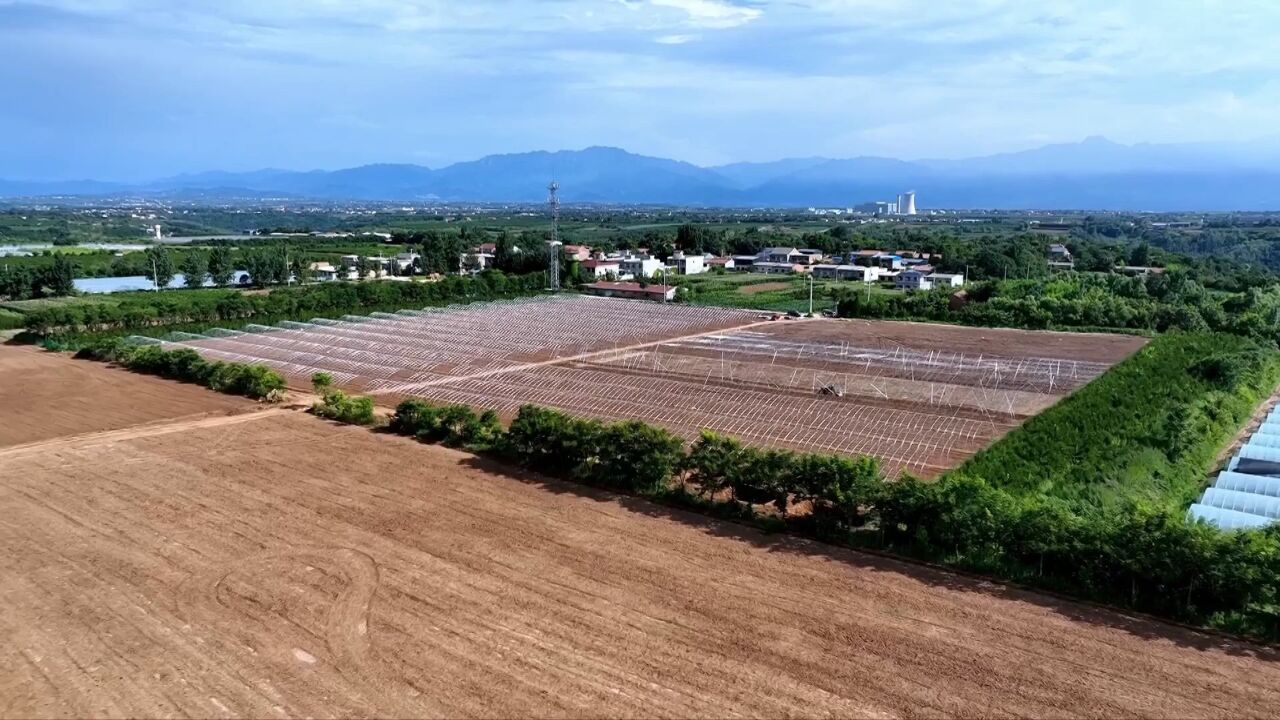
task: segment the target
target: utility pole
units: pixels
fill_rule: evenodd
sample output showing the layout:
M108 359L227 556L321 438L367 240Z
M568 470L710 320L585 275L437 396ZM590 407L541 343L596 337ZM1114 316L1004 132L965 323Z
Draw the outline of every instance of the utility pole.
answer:
M153 268L153 291L158 292L158 274L156 262L154 258L151 260Z
M808 277L809 281L809 309L808 314L811 318L813 315L813 295L815 282L811 270Z

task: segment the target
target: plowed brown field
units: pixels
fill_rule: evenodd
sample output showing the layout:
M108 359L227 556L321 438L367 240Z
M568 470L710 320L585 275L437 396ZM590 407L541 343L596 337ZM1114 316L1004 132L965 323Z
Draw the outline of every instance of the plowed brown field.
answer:
M1280 663L1270 650L896 562L775 536L573 486L498 474L468 455L279 410L0 450L0 716L579 716L1211 716L1272 715L1280 704Z
M0 344L0 448L74 434L123 428L153 421L188 416L224 415L252 409L257 405L250 400L212 393L199 387L142 376L96 362L74 360L67 356L32 347Z

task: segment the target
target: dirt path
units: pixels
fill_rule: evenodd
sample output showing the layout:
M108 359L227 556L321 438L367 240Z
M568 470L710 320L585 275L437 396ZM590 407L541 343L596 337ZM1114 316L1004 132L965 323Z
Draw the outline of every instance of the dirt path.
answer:
M259 420L263 417L293 412L291 408L265 407L258 410L230 416L211 416L202 413L190 416L156 421L117 430L84 433L0 448L0 458L38 452L52 452L67 448L87 448L140 438L187 432L200 429L221 427Z
M394 717L1087 716L1227 717L1272 715L1280 702L1280 662L1271 650L884 559L777 536L567 484L496 474L471 455L321 421L300 412L267 411L220 423L184 422L178 432L138 432L106 442L66 442L0 456L0 717L133 716Z

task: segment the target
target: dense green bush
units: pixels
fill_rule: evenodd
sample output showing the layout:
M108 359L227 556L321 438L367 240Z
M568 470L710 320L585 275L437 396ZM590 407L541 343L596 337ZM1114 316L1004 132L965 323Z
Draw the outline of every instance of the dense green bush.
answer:
M499 444L500 452L510 460L548 475L590 483L599 486L635 492L655 491L665 486L680 466L683 451L680 439L665 430L634 421L606 424L598 421L575 418L560 412L524 405Z
M362 396L350 396L340 390L332 389L324 393L321 400L313 405L312 410L316 415L344 423L363 425L372 425L377 422L374 403L372 397Z
M390 422L389 428L396 433L415 437L425 442L440 442L452 446L482 450L491 448L502 436L503 429L495 412L486 411L477 416L469 407L458 405L436 406L421 400L410 399L400 402Z
M208 362L190 348L166 350L161 345L132 345L113 337L81 349L76 357L110 361L134 371L158 375L166 378L199 384L220 392L241 395L260 400L275 401L281 397L286 387L284 378L266 366L221 362Z

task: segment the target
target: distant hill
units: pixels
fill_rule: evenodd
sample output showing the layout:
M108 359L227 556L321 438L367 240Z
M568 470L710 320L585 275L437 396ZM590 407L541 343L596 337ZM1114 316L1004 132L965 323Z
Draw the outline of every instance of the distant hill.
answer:
M544 201L548 180L556 178L566 203L622 203L703 206L846 207L877 200L891 200L901 191L917 190L919 208L1158 210L1280 210L1280 142L1165 145L1125 145L1094 137L1078 143L1055 144L1025 151L955 160L906 161L877 157L834 159L812 157L704 168L681 161L638 155L613 147L590 147L582 150L494 155L437 169L408 164L378 164L332 171L265 170L187 174L136 185L96 182L91 180L42 183L0 180L0 197L144 194L166 197L290 197L303 199L507 202L522 203Z

